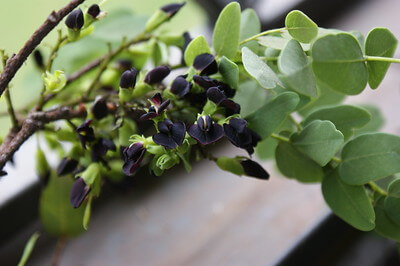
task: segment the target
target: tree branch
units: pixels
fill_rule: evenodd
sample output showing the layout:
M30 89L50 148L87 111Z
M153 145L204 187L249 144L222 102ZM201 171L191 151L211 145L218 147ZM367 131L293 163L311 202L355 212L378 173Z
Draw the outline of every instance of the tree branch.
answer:
M4 167L6 163L10 160L15 152L21 147L24 142L38 130L40 129L47 123L63 119L70 119L74 118L85 117L87 113L85 108L74 109L70 107L60 107L55 109L43 112L31 112L21 125L21 128L17 133L13 128L0 147L0 171Z
M41 42L60 22L63 18L76 8L79 5L86 0L72 0L71 2L57 12L53 11L48 17L45 21L33 34L18 53L10 58L7 62L7 64L4 70L0 76L0 96L1 96L11 80L27 58Z

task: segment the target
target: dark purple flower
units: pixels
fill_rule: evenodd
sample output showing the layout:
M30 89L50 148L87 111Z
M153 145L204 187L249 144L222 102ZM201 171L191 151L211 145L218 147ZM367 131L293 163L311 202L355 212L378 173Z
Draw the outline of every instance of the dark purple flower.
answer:
M211 78L207 76L203 76L195 75L193 77L194 82L203 88L207 91L209 88L214 87L218 87L223 91L226 96L226 97L231 98L234 96L236 91L229 86L229 85L225 83Z
M182 122L177 122L173 123L171 120L167 119L163 120L165 121L160 122L159 121L157 125L160 133L153 135L153 141L158 144L163 146L169 149L174 149L181 145L182 145L183 141L185 137L186 127L184 123Z
M261 139L259 135L255 132L247 127L247 121L243 119L237 118L233 118L229 120L229 124L224 124L223 127L225 135L233 145L244 149L250 154L254 153L254 148Z
M231 115L240 113L240 105L229 99L227 97L223 91L218 87L212 87L207 90L207 96L208 98L219 106L224 107L226 116L230 116Z
M185 2L183 3L176 3L168 4L160 8L163 11L171 18L187 3Z
M38 49L34 51L33 55L35 64L40 68L44 68L45 67L44 64L42 53Z
M99 120L107 116L108 114L108 109L106 99L102 97L96 97L96 98L92 106L91 110L94 116L97 120Z
M130 70L126 70L121 76L120 81L120 87L126 89L130 88L134 88L136 84L136 80L138 72L135 68L131 68Z
M129 59L120 59L115 63L114 67L120 71L122 72L128 70L130 70L132 67L132 61Z
M91 153L91 157L93 162L98 162L103 161L103 158L101 157L105 156L108 150L116 151L116 147L113 141L101 138L99 138L96 143L92 146Z
M85 120L81 125L77 127L75 131L78 133L78 136L80 140L81 144L84 149L86 149L86 143L95 141L95 137L93 128L89 126L92 122L92 120Z
M70 202L73 208L79 208L87 196L91 189L80 176L78 179L77 178L74 184L73 184L70 196Z
M59 164L57 168L57 174L58 176L62 176L68 174L73 173L76 168L78 165L78 161L74 159L68 157L64 157Z
M90 6L87 12L90 15L95 19L100 13L101 11L99 5L95 4L94 4Z
M75 30L79 30L83 27L84 23L84 18L82 10L79 8L77 9L76 9L69 14L65 21L66 26L71 29Z
M194 59L193 66L196 70L200 71L200 75L210 75L214 74L218 72L218 65L213 55L206 53L204 53L199 55Z
M244 170L245 175L252 177L258 178L259 179L268 180L270 176L268 172L259 164L256 162L249 159L245 159L240 162Z
M164 78L168 76L169 75L171 71L170 67L166 66L162 65L164 66L160 66L156 67L147 73L144 79L144 82L151 85L159 83L164 80Z
M123 173L128 176L132 176L136 171L140 165L146 151L142 143L138 142L139 143L134 143L132 144L128 147L124 148L122 152L122 156L124 161L123 169Z
M187 131L189 135L203 145L205 145L213 143L217 141L223 137L224 135L222 126L218 125L218 124L213 122L210 116L206 115L208 116L204 116L200 117L197 121L197 124L191 125Z
M171 85L171 92L181 97L185 96L190 90L192 86L192 84L185 79L186 78L182 76L178 76L173 82Z
M157 93L151 97L150 100L150 101L154 104L150 106L148 112L144 114L140 117L140 120L149 120L160 115L168 106L170 104L170 100L168 99L164 101L163 101L162 97L160 93Z

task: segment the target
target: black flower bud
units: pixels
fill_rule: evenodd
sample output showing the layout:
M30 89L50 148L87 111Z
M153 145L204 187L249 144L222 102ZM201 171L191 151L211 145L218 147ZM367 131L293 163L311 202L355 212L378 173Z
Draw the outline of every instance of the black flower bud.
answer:
M231 116L231 115L240 113L240 105L236 103L232 100L228 99L224 92L219 88L221 87L212 87L207 90L207 95L208 99L209 99L218 105L225 108L225 115L227 116Z
M197 121L197 124L191 125L187 131L189 135L203 145L207 145L215 142L222 138L224 134L223 131L222 127L218 124L213 122L210 116L206 115L208 116L204 116L200 117Z
M190 90L192 86L192 84L186 80L183 76L178 76L173 82L171 85L170 91L180 97L182 97L189 93Z
M95 137L93 128L89 126L91 125L92 120L86 120L86 121L81 124L81 125L77 127L75 131L78 133L78 136L80 140L81 144L84 149L86 149L86 143L95 141Z
M90 186L86 185L85 181L80 177L75 181L75 182L72 187L71 193L70 196L70 202L73 208L79 208L89 193L91 189Z
M38 67L42 69L44 69L45 66L44 65L43 57L41 51L37 49L38 50L35 50L33 54L34 60L34 61L37 66Z
M61 177L62 176L72 173L75 171L78 165L78 161L74 159L68 157L64 157L59 164L57 168L57 175Z
M243 160L240 162L243 168L245 175L252 177L254 177L259 179L268 180L270 176L269 174L261 165L254 161L249 159L245 159L247 160Z
M95 19L99 15L101 11L99 5L95 4L94 4L90 6L87 12L90 15Z
M171 120L167 119L163 120L165 121L159 122L158 122L157 126L160 133L153 135L153 141L158 144L163 146L169 149L174 149L181 145L182 145L183 142L185 137L186 127L184 123L182 122L177 122L173 123Z
M210 75L214 74L218 72L218 65L213 55L206 53L204 53L199 55L194 59L193 66L196 70L200 71L200 75Z
M91 110L94 116L97 120L99 120L107 116L108 114L108 109L106 99L100 96L97 96L92 106Z
M65 23L67 27L73 30L79 30L83 27L84 23L84 18L82 10L79 8L71 12L66 19Z
M131 70L126 70L122 75L120 79L120 87L125 89L134 88L136 84L137 73L138 73L136 69L134 68L129 69Z
M187 3L183 2L185 3L178 3L168 4L160 8L163 12L164 12L171 18Z
M151 85L159 83L165 79L170 73L171 71L170 67L166 66L160 66L156 67L147 73L144 79L144 82Z

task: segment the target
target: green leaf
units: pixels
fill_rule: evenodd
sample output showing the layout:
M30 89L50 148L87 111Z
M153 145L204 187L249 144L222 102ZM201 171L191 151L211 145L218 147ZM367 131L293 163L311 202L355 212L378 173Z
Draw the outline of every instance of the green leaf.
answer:
M261 160L265 160L273 158L275 153L276 148L278 144L278 143L275 138L270 137L258 142L258 143L256 147L256 153L257 157L261 159Z
M83 222L83 227L86 231L88 228L91 216L91 209L92 201L92 197L90 196L87 204L86 205L84 213Z
M220 169L230 172L239 176L243 175L244 174L244 170L242 166L239 161L235 158L225 157L219 157L216 162L216 163Z
M294 146L289 143L283 142L279 142L279 143L275 151L275 158L278 168L282 174L288 177L293 178L303 183L320 182L323 176L323 169L319 165L303 154L297 150Z
M281 72L285 77L284 81L294 90L299 93L304 95L316 98L318 96L317 91L316 84L311 67L311 64L299 43L294 40L290 40L282 51L278 59L278 66Z
M266 47L275 49L280 50L282 50L287 44L290 40L293 40L290 37L288 38L276 36L271 36L262 36L258 38L257 39L259 44ZM304 51L306 51L310 50L310 44L299 43Z
M233 100L238 103L241 107L240 114L244 117L255 111L263 105L267 99L267 91L262 88L255 80L248 80L240 84L237 90Z
M258 81L261 86L266 89L270 89L275 88L278 84L283 86L279 79L272 69L247 47L242 48L242 61L245 69L249 74L251 76Z
M362 135L348 142L344 147L342 153L342 158L343 162L339 165L339 172L342 179L345 182L352 185L360 185L365 184L371 181L377 180L396 173L400 171L400 137L384 133L375 133Z
M290 113L294 110L299 102L299 97L296 93L290 92L285 92L275 97L270 100L257 110L249 115L246 119L250 128L257 132L261 136L262 140L268 137L280 126L287 116Z
M384 204L384 208L387 216L395 223L400 226L400 211L399 213L400 207L400 198L398 198L389 196L385 198Z
M389 184L388 189L388 193L391 197L400 198L400 178L396 178Z
M309 124L303 129L299 132L292 135L290 139L294 147L308 156L320 165L324 166L332 159L343 144L344 140L343 134L335 128L335 126L332 122L328 121L315 120Z
M237 65L233 62L224 56L220 59L219 66L219 71L223 78L225 82L235 89L238 87L239 77L239 69Z
M82 225L82 221L84 213L84 205L76 209L73 208L70 203L70 192L74 182L70 176L59 178L53 171L47 186L42 192L40 197L39 208L40 218L45 229L49 233L55 236L76 236L82 233L84 229Z
M397 39L388 29L384 28L373 28L368 34L365 43L365 54L368 56L393 57L397 46ZM368 75L368 83L372 89L376 89L379 85L383 79L390 65L390 62L381 62L367 61Z
M375 231L379 234L387 238L392 239L399 242L400 240L400 225L397 224L392 221L387 214L385 210L384 205L385 197L381 197L377 202L375 206L376 220L376 226Z
M360 135L366 133L375 132L382 128L382 127L385 123L385 119L380 111L376 106L370 105L362 105L362 107L366 109L370 114L371 115L371 119L369 123L368 123L364 126L358 129L355 129L354 132L355 135Z
M29 239L26 245L25 245L23 253L20 260L18 264L18 266L25 266L29 258L40 235L39 232L35 232Z
M240 41L242 41L255 35L261 32L261 24L258 17L258 16L254 9L248 8L241 12L240 34ZM251 41L241 45L240 48L244 47L248 47L250 49L254 52L257 52L259 46L258 45L256 40L252 40L254 41Z
M184 56L184 60L187 66L191 66L192 65L195 58L197 56L204 53L211 53L211 51L206 40L204 36L200 35L201 36L198 36L189 43L185 51Z
M352 136L354 128L360 128L367 124L370 120L371 116L368 111L363 108L355 106L349 105L341 105L339 106L322 108L310 114L301 124L306 125L315 120L328 120L332 122L338 130L342 132L345 138L346 139Z
M350 95L355 95L361 93L366 86L368 78L368 73L361 48L357 40L353 35L346 33L341 33L334 35L327 35L316 40L312 46L311 52L313 60L312 66L315 76L324 85L334 90Z
M325 201L335 214L354 227L363 231L369 231L375 228L375 213L372 205L363 186L354 186L346 184L340 179L336 170L322 180L322 191Z
M309 43L317 36L318 32L318 27L316 23L315 23L307 16L302 12L298 10L294 10L287 14L285 21L285 25L290 35L295 39L300 42L305 43Z
M232 2L226 6L221 12L216 22L213 33L213 46L217 55L224 56L231 58L235 56L239 46L240 30L240 26L241 14L240 5L236 2Z

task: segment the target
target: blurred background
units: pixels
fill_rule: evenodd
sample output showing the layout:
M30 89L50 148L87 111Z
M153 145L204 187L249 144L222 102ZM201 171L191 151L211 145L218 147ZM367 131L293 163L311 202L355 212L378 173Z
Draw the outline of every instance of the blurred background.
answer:
M116 191L110 192L111 196L95 204L89 231L78 238L69 240L64 250L60 265L272 265L285 255L293 246L329 213L322 198L319 185L302 185L293 180L281 178L274 165L268 162L264 163L271 174L271 180L267 182L246 178L240 178L221 171L209 162L196 163L190 176L180 169L174 169L164 176L138 182L134 187L123 193ZM341 1L297 0L241 0L242 7L254 7L261 17L264 29L283 26L283 17L290 9L300 9L310 16L320 26L338 28L344 30L358 30L364 34L374 27L388 27L396 36L400 36L400 29L397 15L400 10L400 0L353 0ZM10 53L17 52L32 33L43 21L53 9L58 9L66 4L68 0L0 0L0 47ZM363 104L372 103L380 107L386 119L385 132L400 134L400 122L396 114L400 111L399 103L400 74L398 76L399 66L392 66L379 90L367 92L360 96L352 97L348 102ZM210 37L210 26L222 7L230 1L202 0L191 0L166 27L178 33L189 30L193 37L200 33ZM24 146L16 156L16 167L7 166L10 175L0 179L0 208L6 206L18 193L38 182L34 174L32 155L36 144L32 142ZM131 34L138 32L155 9L172 1L160 0L108 0L103 8L110 14L133 14L120 29ZM28 60L15 79L11 93L19 108L32 101L40 90L40 76L34 71L32 61ZM14 232L2 241L0 248L0 265L15 265L22 251L25 242L34 231L41 228L39 221L30 222L20 230ZM56 239L46 235L40 238L29 265L50 265ZM85 47L67 47L61 61L68 60L69 64L79 63L76 49L96 50L91 46L95 40L88 41ZM8 117L0 117L0 136L4 136L9 126ZM120 37L117 32L100 32L96 37L116 39ZM13 222L1 211L0 219L8 223L2 225L2 231L6 231ZM217 151L222 155L228 155L238 150L224 147ZM42 47L52 43L55 37L54 33L42 42ZM25 210L27 205L21 204L16 212L30 212L35 214L36 210ZM0 99L0 114L5 111L4 99ZM99 1L87 1L85 7ZM23 214L11 217L27 218ZM364 263L355 265L373 265Z

